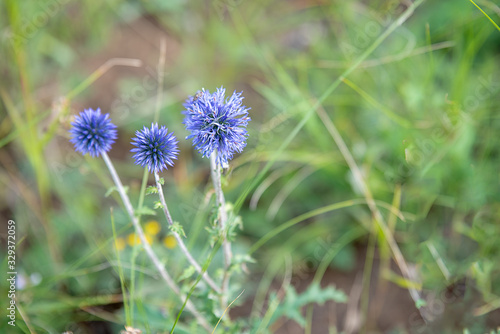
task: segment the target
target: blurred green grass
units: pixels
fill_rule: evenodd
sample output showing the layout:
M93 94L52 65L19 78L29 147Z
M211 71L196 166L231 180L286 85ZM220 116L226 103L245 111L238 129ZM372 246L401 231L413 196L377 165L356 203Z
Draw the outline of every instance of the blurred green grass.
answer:
M212 90L219 86L244 91L245 103L252 108L248 145L243 154L234 160L225 187L229 201L239 205L244 228L234 248L244 254L260 238L282 224L302 214L338 202L363 198L360 187L319 117L313 115L280 154L275 153L315 102L408 6L390 1L255 1L173 2L109 0L102 2L49 1L45 2L4 0L0 12L2 65L0 130L1 142L2 220L14 219L24 240L18 247L19 266L26 277L38 272L43 281L19 291L20 305L34 328L58 333L88 319L124 323L119 311L85 307L102 304L119 308L120 284L116 265L98 267L115 261L109 210L117 202L103 195L111 184L100 160L85 159L72 152L68 140L69 117L59 117L58 112L75 113L86 107L100 107L120 121L119 139L111 152L136 204L143 172L131 163L129 139L135 130L153 120L156 91L145 84L155 71L161 36L167 36L167 63L160 119L181 138L187 134L182 125L182 101L202 87ZM477 295L459 325L443 319L440 330L450 332L474 325L484 330L500 325L496 311L500 297L499 248L496 239L500 234L498 153L499 31L468 1L427 1L321 103L343 137L376 200L392 205L396 188L401 187L401 211L406 221L396 220L393 233L407 261L416 264L424 291L441 291L463 277ZM252 272L262 272L269 265L276 267L271 277L280 278L284 259L290 254L297 269L305 262L318 266L329 247L317 247L318 243L332 245L347 233L361 229L357 244L351 241L330 265L339 271L352 269L360 259L353 255L360 244L369 246L368 237L374 230L370 211L366 205L355 205L327 214L315 216L278 234L258 250ZM207 255L208 241L203 230L210 215L210 204L199 209L209 187L207 162L194 153L188 142L181 141L181 156L175 168L165 173L167 196L174 216L181 217L195 254ZM138 321L161 329L159 308L176 309L175 299L156 292L161 286L139 271L137 288ZM141 58L142 68L114 67L59 109L52 103L68 93L111 57ZM175 273L181 273L185 263L176 261L176 250L165 249L158 239L157 248ZM114 211L117 228L124 237L133 230L121 209ZM498 2L482 0L479 4L496 22L500 22ZM254 192L241 196L257 178L254 190L261 191L254 209L249 208ZM57 125L54 137L42 142L50 122ZM269 170L258 180L259 174L269 161ZM146 205L153 207L153 199L146 196ZM141 257L136 266L149 266ZM439 259L428 250L435 246ZM381 207L386 221L390 212ZM52 315L56 308L63 316ZM378 247L384 248L384 237Z

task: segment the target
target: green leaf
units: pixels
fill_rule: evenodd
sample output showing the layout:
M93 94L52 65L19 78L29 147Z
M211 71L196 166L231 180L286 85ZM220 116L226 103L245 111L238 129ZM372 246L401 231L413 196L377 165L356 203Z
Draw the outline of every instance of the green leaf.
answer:
M142 207L136 210L135 209L135 214L138 215L156 215L156 212L152 209L146 206L142 206Z
M228 231L227 236L229 241L234 241L237 234L235 230L236 230L237 227L239 230L243 230L243 225L242 221L241 216L237 216L233 218L232 217L228 220Z
M228 214L232 212L234 208L234 205L230 202L226 201L225 204L225 209Z
M331 286L322 289L318 283L313 283L302 294L298 294L293 287L289 288L283 300L277 308L271 319L270 324L277 320L279 317L284 316L296 321L298 323L303 327L306 325L306 321L302 315L301 308L311 303L315 303L322 304L330 300L340 303L347 303L347 297L344 292Z
M256 263L256 261L254 258L247 254L236 254L234 257L233 262L237 264L248 263Z
M186 268L178 279L178 282L180 282L192 276L196 271L194 267L192 266L188 266L190 267Z
M113 187L108 188L105 194L105 197L109 197L114 191L117 191L118 193L118 188L115 186L111 186ZM127 186L122 187L124 188L125 193L129 193L128 192L129 187Z
M245 254L237 254L233 257L230 268L231 273L239 273L244 269L244 265L247 263L256 263L255 259L250 256L251 255Z
M426 301L422 299L418 299L415 303L415 304L418 310L419 309L427 305Z
M164 181L165 182L163 178L159 178L159 183L162 185L164 185Z
M148 186L146 189L146 195L155 194L159 193L158 192L158 191L157 187L153 186Z
M177 234L186 238L186 235L182 226L179 222L174 222L169 228L172 232L177 233Z
M163 208L163 206L161 202L162 201L155 201L154 204L154 209Z
M205 227L205 230L208 232L209 236L210 246L213 247L214 247L215 243L219 240L221 234L221 230L217 225L213 225L213 224L209 227Z

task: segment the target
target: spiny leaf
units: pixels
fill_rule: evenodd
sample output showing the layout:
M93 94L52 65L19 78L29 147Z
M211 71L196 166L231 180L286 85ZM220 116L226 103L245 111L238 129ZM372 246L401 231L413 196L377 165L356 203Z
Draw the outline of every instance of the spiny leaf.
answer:
M210 227L205 227L205 229L208 233L209 234L210 246L213 247L219 238L221 231L220 233L220 228L217 226L213 225Z
M190 267L186 268L178 279L178 282L180 282L192 276L196 271L194 267L192 266L188 266Z
M347 301L347 297L344 292L331 286L322 289L318 283L314 283L309 286L307 290L300 294L298 294L293 287L290 287L284 299L279 305L271 319L270 324L277 320L279 317L284 316L294 320L303 327L307 324L301 313L301 308L307 304L314 303L322 304L327 301L331 300L340 303L344 303Z
M255 259L250 256L251 255L245 254L237 254L233 257L229 270L232 273L240 273L246 263L256 263Z
M173 222L173 223L169 228L172 232L177 233L177 234L186 238L186 235L182 226L179 222Z
M113 187L108 188L105 194L105 197L109 197L114 191L117 191L118 193L118 188L115 186L111 186ZM123 188L124 188L125 193L127 193L129 188L128 186L124 186Z
M156 215L156 212L152 209L151 208L146 206L142 206L142 207L135 210L136 215Z
M148 186L146 190L146 195L153 194L157 194L158 192L158 191L157 187L153 186Z
M256 261L254 258L247 254L236 254L234 257L233 262L237 264L246 263L256 263Z

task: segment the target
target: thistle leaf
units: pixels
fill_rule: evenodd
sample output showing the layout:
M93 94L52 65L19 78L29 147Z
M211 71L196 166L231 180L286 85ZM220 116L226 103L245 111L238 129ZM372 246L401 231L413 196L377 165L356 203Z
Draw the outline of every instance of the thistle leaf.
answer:
M172 232L177 233L177 234L186 238L186 235L182 226L179 222L174 222L169 228Z
M159 193L158 192L158 189L154 186L148 186L146 190L146 195L155 194Z

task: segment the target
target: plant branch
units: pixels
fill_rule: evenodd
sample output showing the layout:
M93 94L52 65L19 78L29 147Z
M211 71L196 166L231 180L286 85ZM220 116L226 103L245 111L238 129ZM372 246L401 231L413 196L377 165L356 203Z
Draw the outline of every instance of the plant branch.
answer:
M211 174L216 196L216 202L219 214L218 214L220 226L222 231L224 260L224 265L225 267L221 289L222 298L221 299L222 307L225 308L227 302L227 298L226 294L229 286L229 269L232 257L231 245L227 237L227 214L225 206L225 200L221 184L221 169L216 160L217 156L217 152L215 151L210 155Z
M186 297L181 293L179 288L164 267L156 255L153 251L146 238L143 230L137 218L134 214L134 210L117 173L110 159L106 152L102 152L102 156L110 172L127 212L131 219L136 231L147 254L168 286L175 292L182 301ZM186 307L195 317L198 321L200 325L204 327L209 332L211 331L211 327L204 317L199 312L191 301L187 301Z
M221 291L214 281L210 277L207 272L203 273L201 267L193 257L190 253L185 244L181 236L176 231L172 231L172 232L178 243L181 250L191 264L199 274L202 274L202 277L206 282L213 290L219 294L221 294ZM160 182L159 174L156 171L154 174L159 197L162 205L165 216L169 225L172 227L174 223L171 216L166 203L163 191L163 188Z

